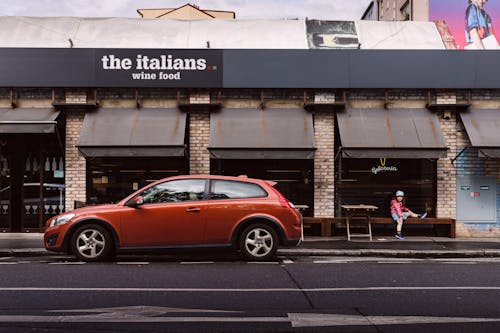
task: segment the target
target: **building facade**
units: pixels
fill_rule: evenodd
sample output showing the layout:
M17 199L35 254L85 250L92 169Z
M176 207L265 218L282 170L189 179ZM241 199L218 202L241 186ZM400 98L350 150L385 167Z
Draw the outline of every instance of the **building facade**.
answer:
M361 19L364 20L397 21L429 21L429 0L374 0L376 1L371 1Z
M500 87L496 54L436 51L265 49L221 50L208 49L87 48L0 48L4 76L0 78L0 101L1 231L42 231L48 217L83 205L114 202L154 180L178 174L205 174L244 175L276 181L278 189L293 202L302 207L304 216L312 218L334 218L344 216L340 205L360 203L378 205L377 216L388 216L390 199L398 188L407 192L409 206L432 217L457 219L457 236L497 236L500 229L500 141L496 129L500 124Z

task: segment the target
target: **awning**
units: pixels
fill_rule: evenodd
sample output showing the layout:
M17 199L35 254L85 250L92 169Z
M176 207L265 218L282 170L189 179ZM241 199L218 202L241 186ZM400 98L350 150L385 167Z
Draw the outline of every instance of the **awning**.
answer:
M57 123L56 119L60 113L51 109L43 108L17 108L15 109L0 109L0 134L13 134L18 133L22 134L35 133L54 133Z
M313 121L312 115L303 109L224 109L211 114L210 125L210 140L209 149L211 157L217 159L313 159L315 150L314 143Z
M473 147L479 148L479 156L494 158L500 158L500 110L496 109L472 109L472 110L459 113L469 138Z
M342 156L349 158L378 158L383 157L409 159L436 159L446 156L447 150L437 115L426 109L348 109L343 112L338 112L337 117L340 134Z
M184 142L186 126L186 114L177 109L148 108L140 109L124 109L104 108L85 115L83 126L80 135L80 139L77 146L81 153L86 157L166 157L184 156L185 152Z

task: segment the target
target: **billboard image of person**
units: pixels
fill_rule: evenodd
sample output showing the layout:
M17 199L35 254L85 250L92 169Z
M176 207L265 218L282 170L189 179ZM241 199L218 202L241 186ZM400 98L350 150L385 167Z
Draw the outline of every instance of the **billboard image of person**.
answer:
M466 41L468 44L465 48L477 49L494 48L498 48L498 44L495 37L491 18L484 8L487 0L469 0L469 5L466 10L465 15L465 29Z
M500 22L500 0L430 0L430 21L436 21L445 20L449 29L452 34L459 49L499 49L500 47L496 38L494 28L496 23Z

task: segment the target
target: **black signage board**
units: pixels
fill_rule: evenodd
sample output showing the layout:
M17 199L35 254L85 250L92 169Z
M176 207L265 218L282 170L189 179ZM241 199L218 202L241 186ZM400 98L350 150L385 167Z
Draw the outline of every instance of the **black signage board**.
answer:
M19 48L0 48L0 86L5 87L171 87L204 88L222 88L222 75L223 71L222 56L222 50L181 50L143 49L55 49Z
M94 49L60 49L14 48L0 48L0 87L93 87L96 82L95 80Z
M183 49L82 49L0 48L0 87L122 87L139 88L143 87L208 88L332 88L403 89L408 88L445 89L500 89L500 51L491 50L485 51L405 50L253 50Z

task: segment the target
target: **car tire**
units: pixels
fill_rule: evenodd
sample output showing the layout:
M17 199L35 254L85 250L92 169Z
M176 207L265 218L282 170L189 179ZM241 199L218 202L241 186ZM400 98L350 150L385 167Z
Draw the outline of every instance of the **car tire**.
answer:
M265 261L275 257L278 248L279 240L276 231L271 227L265 224L258 223L256 224L252 224L244 229L239 238L239 248L242 254L248 259L254 261Z
M78 228L71 238L71 248L74 255L79 259L83 261L90 262L104 261L112 255L113 241L108 231L100 225L94 224L87 224Z

